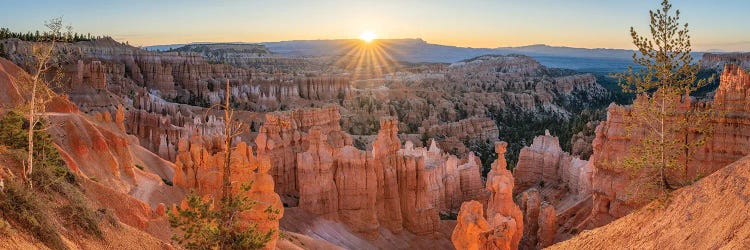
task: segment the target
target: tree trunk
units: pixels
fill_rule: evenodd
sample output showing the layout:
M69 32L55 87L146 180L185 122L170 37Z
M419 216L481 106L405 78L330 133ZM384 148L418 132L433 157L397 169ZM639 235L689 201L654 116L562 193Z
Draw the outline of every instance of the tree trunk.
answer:
M225 104L225 108L224 112L225 118L225 153L223 177L223 184L222 197L230 201L231 199L231 168L230 170L231 152L232 135L231 126L231 120L229 98L230 91L229 88L229 83L228 79L226 83Z
M29 115L28 120L29 120L29 124L27 136L28 150L28 156L27 163L24 170L23 177L25 181L26 181L30 188L33 188L33 184L31 178L31 174L33 170L33 165L34 143L33 139L34 135L35 120L36 92L37 82L36 77L32 84L31 98Z
M665 104L666 106L666 96L661 96L661 105L660 110L661 108L660 127L660 133L661 159L660 174L662 185L665 190L669 190L670 188L666 174L667 163L666 156L667 152L666 151L666 142L665 140L666 136L665 132L666 120L667 115Z
M231 245L230 239L231 241L232 219L232 215L233 211L230 211L230 206L232 202L231 177L231 170L230 166L231 160L231 146L232 140L231 119L229 99L230 89L229 80L226 81L225 103L224 107L225 123L225 154L223 174L222 201L222 220L223 227L219 230L223 231L220 236L221 237L220 244L220 249L222 249L224 245Z

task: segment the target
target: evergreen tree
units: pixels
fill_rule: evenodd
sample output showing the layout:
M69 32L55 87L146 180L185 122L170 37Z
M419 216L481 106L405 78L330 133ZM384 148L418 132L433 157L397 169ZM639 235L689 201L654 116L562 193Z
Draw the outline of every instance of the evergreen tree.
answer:
M631 34L634 44L638 49L633 56L634 63L643 67L636 72L631 66L626 73L618 74L624 92L635 93L637 97L632 106L630 116L626 117L627 124L626 131L629 136L641 139L629 148L630 154L619 162L636 178L629 190L636 199L652 200L658 198L668 197L669 192L687 183L688 164L692 150L701 145L712 135L713 131L710 121L715 114L710 108L692 101L690 94L707 83L706 79L697 80L699 66L692 63L690 38L687 24L681 25L679 21L680 15L679 9L672 14L672 7L668 0L663 0L660 10L650 11L650 36L642 36L631 27Z

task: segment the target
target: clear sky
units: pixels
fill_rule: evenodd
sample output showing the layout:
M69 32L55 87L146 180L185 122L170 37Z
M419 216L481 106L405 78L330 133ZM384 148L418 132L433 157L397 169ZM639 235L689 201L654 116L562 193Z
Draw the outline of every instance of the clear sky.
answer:
M648 10L658 8L660 0L633 0L621 1L599 0L500 0L490 1L404 0L358 1L328 0L309 0L305 1L275 0L252 1L228 0L201 1L189 0L70 0L62 1L40 0L0 0L0 26L22 31L42 29L44 20L60 15L79 32L111 36L120 41L127 41L135 45L150 45L195 42L258 42L287 40L355 38L365 31L373 31L381 38L421 38L431 43L471 47L519 46L534 44L594 48L631 48L628 27L634 26L641 31L648 31ZM750 13L750 0L672 0L673 5L682 11L683 20L690 24L695 50L717 49L731 51L750 51L750 24L747 17Z

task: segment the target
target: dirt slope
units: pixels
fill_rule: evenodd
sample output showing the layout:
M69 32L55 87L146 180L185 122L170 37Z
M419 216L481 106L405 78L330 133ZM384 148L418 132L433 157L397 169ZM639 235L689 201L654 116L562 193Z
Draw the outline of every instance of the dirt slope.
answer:
M655 202L608 225L589 231L585 231L570 240L554 245L548 249L746 249L750 248L750 182L750 156L746 156L696 183L678 191L666 208L659 208Z
M71 249L174 249L173 247L157 239L152 237L146 233L131 227L125 224L121 224L117 227L113 227L102 223L103 239L98 239L94 237L80 237L80 234L73 237L69 235L63 239L66 245ZM12 231L8 236L0 236L0 249L49 249L49 248L23 231Z

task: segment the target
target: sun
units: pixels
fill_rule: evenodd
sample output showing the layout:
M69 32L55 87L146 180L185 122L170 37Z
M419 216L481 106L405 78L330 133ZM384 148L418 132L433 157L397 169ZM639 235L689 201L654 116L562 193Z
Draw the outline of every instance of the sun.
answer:
M377 38L377 36L374 32L370 31L365 31L358 37L363 41L369 43L373 41L373 40Z

